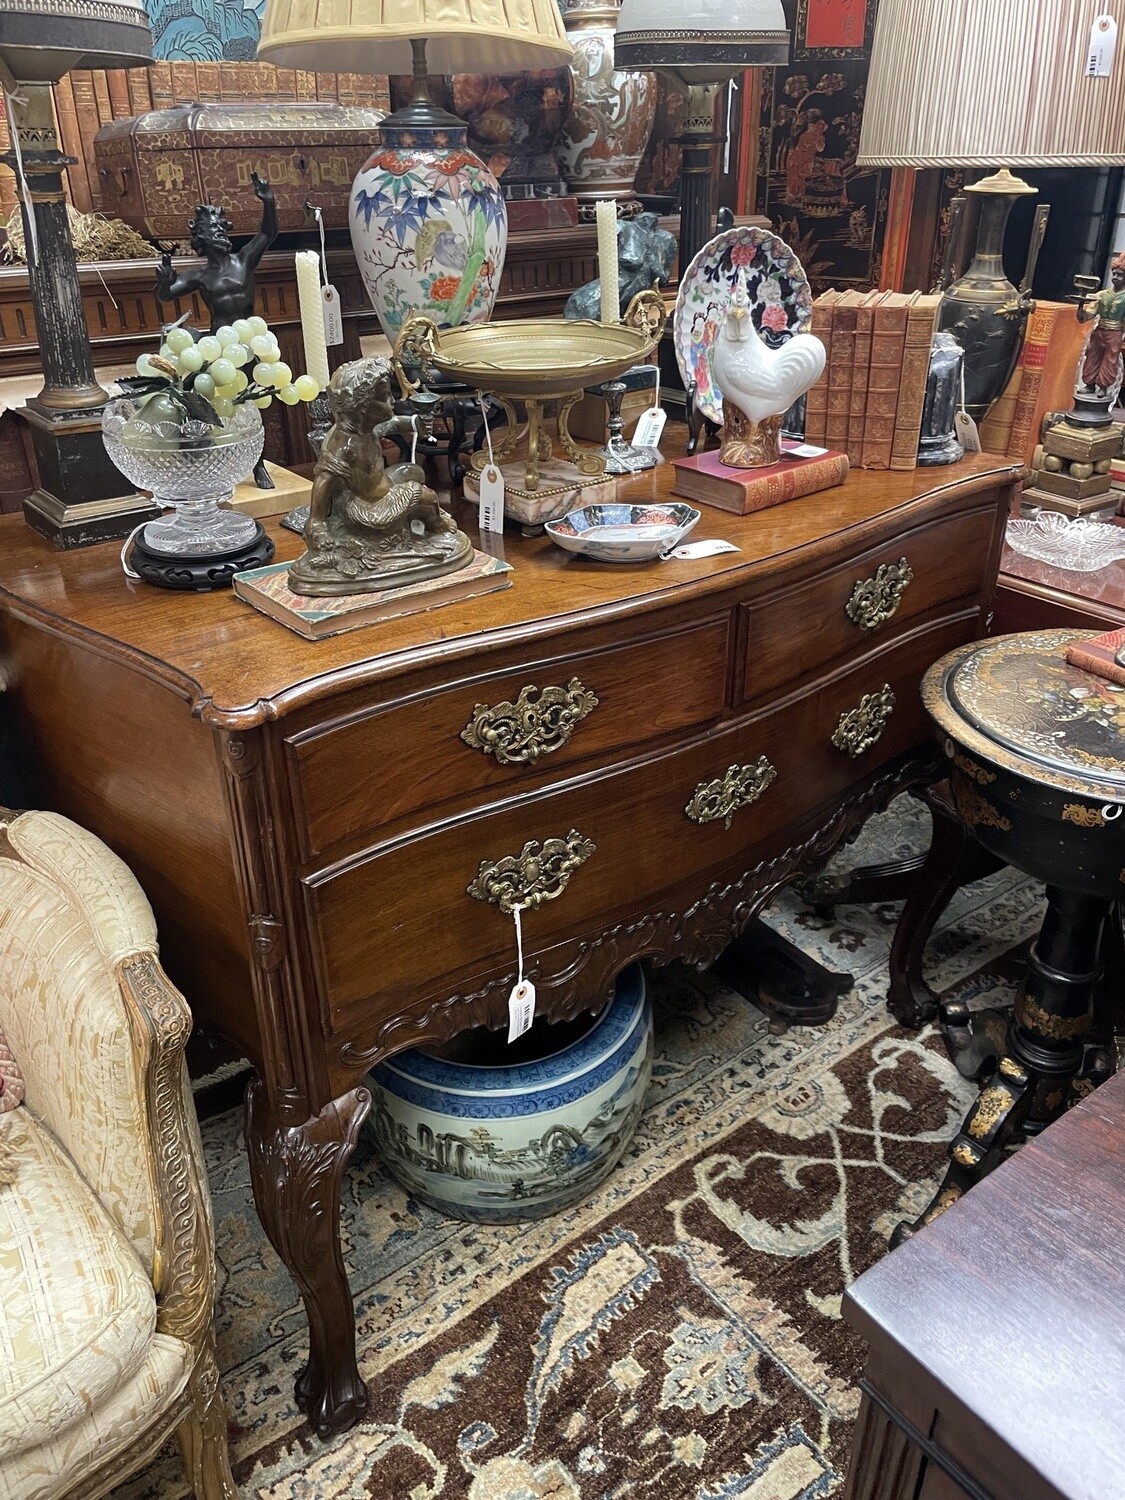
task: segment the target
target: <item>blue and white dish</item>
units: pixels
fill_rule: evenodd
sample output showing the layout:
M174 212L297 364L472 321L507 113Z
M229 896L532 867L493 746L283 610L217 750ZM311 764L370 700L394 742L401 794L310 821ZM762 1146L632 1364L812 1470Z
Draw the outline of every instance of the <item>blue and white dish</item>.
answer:
M416 1048L379 1063L368 1077L374 1099L371 1120L386 1168L415 1198L451 1216L475 1222L502 1223L547 1216L586 1197L605 1178L629 1146L641 1114L651 1071L653 1047L652 1012L641 967L635 963L618 977L614 1000L567 1046L551 1042L552 1027L540 1022L513 1049L525 1060L493 1066L450 1060ZM503 1033L491 1033L484 1043L485 1055L504 1055Z
M565 550L600 560L618 562L635 562L655 559L678 544L699 521L701 513L692 506L677 501L661 504L592 504L571 512L560 520L548 522L545 529L555 542Z

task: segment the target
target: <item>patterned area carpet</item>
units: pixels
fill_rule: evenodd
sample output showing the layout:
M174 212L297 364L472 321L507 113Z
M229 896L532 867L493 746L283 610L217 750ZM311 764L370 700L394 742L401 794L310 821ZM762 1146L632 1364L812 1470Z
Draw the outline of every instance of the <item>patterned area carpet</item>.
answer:
M858 982L829 1027L772 1035L761 1013L715 980L680 968L653 973L658 1049L648 1108L631 1151L596 1196L565 1216L512 1229L461 1225L416 1204L384 1176L369 1137L361 1141L344 1188L345 1256L357 1305L362 1370L372 1394L367 1421L338 1440L319 1444L293 1404L292 1387L306 1348L304 1316L292 1284L263 1236L252 1208L239 1111L210 1120L203 1128L216 1215L220 1269L219 1350L234 1427L233 1459L242 1494L274 1500L620 1500L811 1500L842 1489L864 1350L838 1315L844 1286L882 1255L893 1224L923 1207L972 1089L952 1070L936 1037L896 1028L884 1007L887 955L898 907L840 908L832 921L816 918L788 891L774 904L769 921L831 967L852 969ZM983 1003L1010 989L1019 969L1009 953L1034 933L1042 910L1033 890L1008 871L959 894L930 950L930 982ZM910 852L929 836L926 815L903 798L841 857L848 865ZM188 1492L173 1449L141 1478L116 1492L116 1500L179 1500Z

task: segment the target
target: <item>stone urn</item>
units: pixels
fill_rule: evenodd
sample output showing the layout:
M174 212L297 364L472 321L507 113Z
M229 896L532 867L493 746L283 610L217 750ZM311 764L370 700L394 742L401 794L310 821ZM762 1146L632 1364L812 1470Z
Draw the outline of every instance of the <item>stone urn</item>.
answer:
M560 196L565 192L558 159L560 135L572 109L572 79L569 65L554 69L499 75L468 74L429 79L432 98L468 125L468 144L498 180L504 197L511 200ZM392 106L397 108L409 100L413 80L398 75L390 80Z
M617 0L565 0L564 25L575 52L570 67L573 79L573 104L562 133L558 159L569 191L588 204L605 197L627 202L632 198L635 179L654 124L657 105L657 82L655 73L617 70L614 66L614 38L618 9Z

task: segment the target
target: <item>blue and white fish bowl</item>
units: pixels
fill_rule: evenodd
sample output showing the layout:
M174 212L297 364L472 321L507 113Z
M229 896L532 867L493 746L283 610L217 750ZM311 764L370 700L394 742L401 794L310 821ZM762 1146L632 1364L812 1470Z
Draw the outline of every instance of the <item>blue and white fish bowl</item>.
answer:
M652 1012L641 967L635 963L618 977L614 998L600 1014L557 1025L539 1021L509 1049L505 1032L479 1028L463 1033L441 1049L404 1051L376 1067L368 1078L373 1094L372 1124L388 1170L414 1197L448 1215L473 1222L504 1223L544 1217L577 1203L602 1182L628 1149L640 1118L652 1067L653 1040Z

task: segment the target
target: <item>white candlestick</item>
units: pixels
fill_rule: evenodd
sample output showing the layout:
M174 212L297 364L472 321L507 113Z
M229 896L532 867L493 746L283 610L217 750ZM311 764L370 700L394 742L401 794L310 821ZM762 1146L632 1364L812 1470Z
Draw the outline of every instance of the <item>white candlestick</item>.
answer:
M614 323L620 321L618 255L617 250L617 212L615 200L597 200L595 204L598 245L598 267L600 282L600 314L602 323Z
M306 372L316 380L321 391L327 388L330 377L321 291L319 258L314 251L297 251L295 259L300 315L302 327Z

